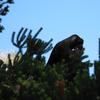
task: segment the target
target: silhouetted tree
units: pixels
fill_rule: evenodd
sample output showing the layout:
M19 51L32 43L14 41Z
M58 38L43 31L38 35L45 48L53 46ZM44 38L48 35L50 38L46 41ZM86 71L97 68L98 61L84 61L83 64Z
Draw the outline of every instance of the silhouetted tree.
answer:
M0 31L1 33L2 31L4 28L4 27L1 23L2 21L2 17L1 16L5 16L9 11L9 5L15 2L12 0L0 0Z
M44 54L45 53L52 49L52 43L51 45L52 38L50 41L46 42L38 38L37 37L40 32L41 32L42 28L41 27L33 37L32 34L32 30L27 31L29 30L26 28L21 28L16 37L15 38L16 32L13 32L12 39L12 44L18 48L18 51L12 62L11 58L9 53L8 56L8 62L6 65L1 59L0 62L0 100L48 100L75 100L73 99L80 100L86 100L84 99L91 100L100 100L100 86L99 82L100 70L100 62L98 61L95 62L95 71L93 76L89 76L89 69L93 64L89 61L82 62L87 56L81 56L80 61L80 62L76 64L77 67L76 74L72 81L70 81L65 77L68 73L67 74L68 68L68 63L62 62L56 64L50 65L48 66L50 67L46 67L46 64ZM73 66L75 63L73 60L71 62ZM24 53L23 49L25 49ZM25 34L28 33L28 35ZM73 56L76 57L76 55Z
M0 58L0 100L100 100L100 61L95 61L94 64L94 69L95 69L94 73L91 77L89 73L89 69L93 64L89 61L82 62L87 56L82 55L84 53L79 50L83 51L83 49L78 45L71 49L74 52L70 52L71 57L74 58L67 61L63 61L61 54L63 54L61 50L60 53L60 61L58 61L58 57L55 58L53 55L50 59L54 61L53 63L47 65L46 63L44 54L48 52L48 51L52 49L52 39L51 39L47 42L46 42L39 38L37 38L38 34L43 30L42 26L33 37L32 32L33 31L22 27L18 33L17 35L15 31L14 33L13 31L11 42L12 40L12 44L18 48L18 52L15 55L14 59L12 61L11 56L11 54L8 54L8 59L7 57L8 62L6 63L2 60ZM5 16L9 10L9 4L13 4L13 0L0 0L0 14L1 16ZM1 33L4 28L1 24L2 17L1 19L0 17L0 31ZM72 77L68 77L75 71L75 75L71 81L68 80ZM69 70L69 62L72 69L74 67L75 70L70 70L70 73ZM76 63L77 56L76 54L80 55L78 62ZM66 52L66 44L63 48ZM66 55L62 55L66 58L68 56ZM56 49L55 53L60 50ZM58 56L60 52L58 52L56 56ZM83 42L81 42L81 45L83 45ZM57 64L55 62L57 60ZM76 44L75 40L74 43ZM15 37L16 34L17 36Z

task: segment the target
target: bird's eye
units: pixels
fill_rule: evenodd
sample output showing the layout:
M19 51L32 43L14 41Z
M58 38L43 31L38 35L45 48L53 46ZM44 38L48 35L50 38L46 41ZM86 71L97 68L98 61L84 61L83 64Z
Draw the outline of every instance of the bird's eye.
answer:
M73 48L72 51L75 51L75 48Z

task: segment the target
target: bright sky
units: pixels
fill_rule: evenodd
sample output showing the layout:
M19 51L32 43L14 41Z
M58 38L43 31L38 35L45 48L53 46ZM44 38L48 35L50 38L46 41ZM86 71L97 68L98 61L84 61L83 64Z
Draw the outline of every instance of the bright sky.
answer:
M11 43L11 36L13 31L14 31L18 32L19 30L22 26L33 30L33 34L36 33L39 28L42 27L44 28L42 32L39 35L40 38L46 41L47 41L52 38L53 38L53 46L59 41L73 34L77 34L81 36L84 40L85 54L88 55L89 55L89 59L93 61L94 60L98 60L98 39L100 36L100 0L15 0L15 4L11 5L10 7L10 11L7 16L3 17L3 23L5 26L6 30L1 34L0 35L0 51L12 51L16 50L12 44ZM50 53L49 51L48 55L45 55L48 57Z

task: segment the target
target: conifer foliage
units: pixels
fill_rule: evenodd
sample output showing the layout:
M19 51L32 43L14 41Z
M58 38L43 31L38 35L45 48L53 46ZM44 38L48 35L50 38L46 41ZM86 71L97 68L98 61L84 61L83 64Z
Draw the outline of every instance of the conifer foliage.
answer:
M55 64L52 66L46 66L46 63L44 54L51 50L52 48L52 39L47 42L46 42L41 39L37 38L38 34L42 31L43 28L40 28L34 36L32 36L32 30L28 30L27 28L21 28L17 35L16 32L13 32L12 37L12 44L18 48L18 51L12 62L10 55L12 54L8 54L8 62L6 65L1 59L0 62L0 100L75 100L73 99L80 100L100 100L100 62L96 61L94 65L95 69L94 75L90 76L89 73L89 69L92 65L90 61L83 62L83 59L87 57L88 56L82 56L80 61L77 65L76 75L72 81L68 81L65 76L67 75L68 65L64 63Z
M0 0L0 31L1 33L4 28L5 27L1 24L2 20L2 16L6 16L9 11L9 5L14 3L14 1L12 0Z

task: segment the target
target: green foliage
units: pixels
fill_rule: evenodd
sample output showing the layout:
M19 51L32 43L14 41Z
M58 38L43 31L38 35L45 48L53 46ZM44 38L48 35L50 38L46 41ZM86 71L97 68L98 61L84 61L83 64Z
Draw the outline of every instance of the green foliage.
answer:
M76 64L73 60L72 64L75 70L76 74L73 80L69 81L68 82L67 77L71 78L69 74L73 74L73 71L69 73L68 72L68 64L63 62L62 63L51 66L46 66L45 58L43 55L47 52L52 48L52 38L50 41L46 42L38 38L37 37L40 32L41 32L42 28L39 29L37 33L33 36L32 35L32 30L29 30L25 28L21 28L21 29L18 33L17 37L15 39L15 32L13 32L12 39L12 44L18 48L18 52L12 62L11 58L9 53L8 56L8 64L5 64L1 59L0 62L0 100L76 100L88 100L100 100L100 70L99 65L100 67L100 62L96 61L94 65L95 69L94 75L92 76L89 75L89 69L93 64L89 61L83 62L83 59L87 57L88 56L82 56L80 62ZM28 31L28 35L26 34ZM25 49L24 53L23 49Z

